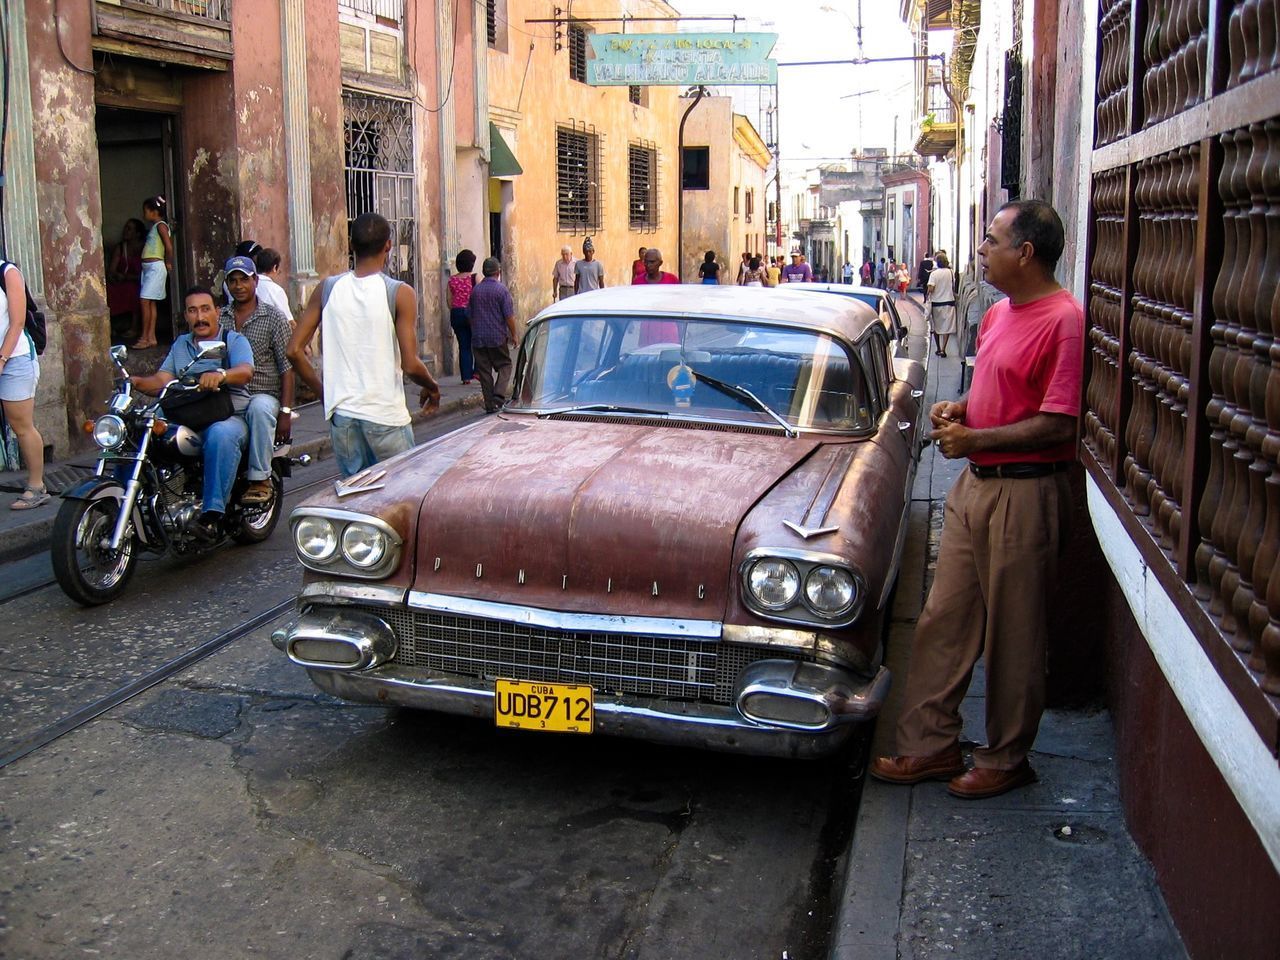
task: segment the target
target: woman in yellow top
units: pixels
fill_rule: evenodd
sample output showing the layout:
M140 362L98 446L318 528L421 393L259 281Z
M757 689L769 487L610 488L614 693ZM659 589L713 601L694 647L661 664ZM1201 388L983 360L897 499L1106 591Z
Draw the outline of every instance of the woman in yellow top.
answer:
M158 346L156 335L157 303L167 299L167 282L173 259L172 244L169 228L164 219L167 203L164 197L158 195L143 201L143 217L149 229L143 247L140 299L141 307L142 331L138 341L133 346L136 350Z
M770 256L767 261L765 268L768 282L767 286L775 287L780 283L781 275L781 269L778 260Z

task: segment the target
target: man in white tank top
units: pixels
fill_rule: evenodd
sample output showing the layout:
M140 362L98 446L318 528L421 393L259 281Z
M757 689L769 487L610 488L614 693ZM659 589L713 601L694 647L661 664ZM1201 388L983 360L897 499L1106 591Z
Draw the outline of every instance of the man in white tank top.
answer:
M422 388L419 400L426 415L438 410L440 395L437 383L418 356L416 330L416 295L409 285L390 279L383 272L392 241L389 221L374 212L358 215L351 228L351 240L356 259L354 270L325 280L312 294L289 345L288 356L299 377L324 399L325 416L329 421L335 458L343 475L348 477L378 462L410 449L414 445L409 412L405 401L402 373ZM323 323L322 362L323 382L304 350Z

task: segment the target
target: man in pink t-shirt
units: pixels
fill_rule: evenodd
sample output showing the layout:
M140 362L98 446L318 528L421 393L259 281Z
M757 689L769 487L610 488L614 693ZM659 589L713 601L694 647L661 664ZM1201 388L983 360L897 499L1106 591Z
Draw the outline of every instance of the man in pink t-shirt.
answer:
M1027 760L1044 707L1047 634L1045 602L1056 582L1059 547L1064 539L1072 500L1066 470L1075 459L1083 364L1083 311L1078 301L1055 281L1054 270L1064 245L1064 228L1056 212L1042 201L1013 201L997 212L978 251L986 279L1010 297L989 309L980 327L973 383L968 396L935 404L930 411L934 439L945 458L968 457L968 466L949 491L935 579L917 625L903 704L896 726L897 754L876 758L870 772L878 779L899 784L946 778L951 794L967 799L995 796L1038 779ZM960 749L960 705L979 655L986 658L986 744L973 749L974 768L966 772Z

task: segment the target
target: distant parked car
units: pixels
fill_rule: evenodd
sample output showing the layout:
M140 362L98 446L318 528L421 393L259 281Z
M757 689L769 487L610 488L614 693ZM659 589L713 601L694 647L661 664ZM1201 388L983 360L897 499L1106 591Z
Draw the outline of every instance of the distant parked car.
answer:
M306 570L298 620L272 638L327 693L355 701L398 704L482 717L502 727L622 735L723 750L800 757L829 753L880 709L889 687L881 644L887 600L898 570L919 446L924 367L895 355L887 328L871 308L853 299L732 287L657 285L613 288L556 302L531 321L519 352L512 400L502 412L405 453L304 502L290 515L294 545Z
M794 291L815 291L853 298L872 307L878 314L895 339L902 340L907 336L907 329L901 320L895 304L886 291L880 288L847 285L838 283L801 283L787 283L787 289Z

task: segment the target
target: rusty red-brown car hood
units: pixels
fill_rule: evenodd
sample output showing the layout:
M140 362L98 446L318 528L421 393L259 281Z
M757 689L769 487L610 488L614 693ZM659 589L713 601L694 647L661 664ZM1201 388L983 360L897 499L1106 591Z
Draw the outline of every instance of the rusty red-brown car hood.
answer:
M486 436L471 444L432 484L422 501L417 528L415 591L580 612L706 619L722 619L731 587L734 540L741 521L756 502L816 448L818 440L759 434L594 422L526 421L512 416L485 423Z

